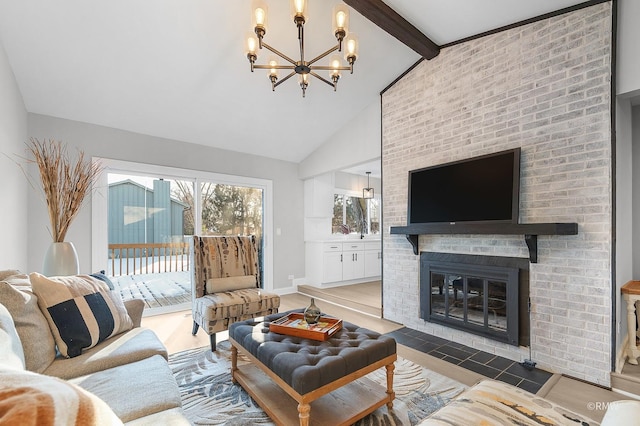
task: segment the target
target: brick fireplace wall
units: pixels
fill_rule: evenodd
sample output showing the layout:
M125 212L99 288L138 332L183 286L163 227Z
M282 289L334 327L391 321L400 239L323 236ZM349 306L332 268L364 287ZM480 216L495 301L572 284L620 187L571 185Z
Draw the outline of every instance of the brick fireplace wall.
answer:
M402 235L389 235L389 227L407 225L407 171L521 146L521 174L520 222L578 222L580 232L575 236L539 236L538 263L530 265L531 327L532 358L542 368L608 386L611 367L612 265L612 235L611 66L612 4L606 2L443 49L438 57L421 63L382 95L382 144L384 243L383 298L385 317L410 327L518 361L529 358L528 348L516 347L423 321L419 316L419 258ZM529 257L523 236L431 235L420 237L420 251L520 257Z

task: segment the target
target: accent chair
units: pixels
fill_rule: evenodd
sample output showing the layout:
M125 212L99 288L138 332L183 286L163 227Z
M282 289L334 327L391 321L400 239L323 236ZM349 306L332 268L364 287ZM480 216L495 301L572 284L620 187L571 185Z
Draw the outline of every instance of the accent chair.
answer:
M195 335L200 327L210 336L211 350L216 351L216 333L228 329L230 324L235 322L277 313L280 303L280 297L276 294L267 292L260 288L260 271L256 236L194 236L192 279L192 305L193 325L192 334Z

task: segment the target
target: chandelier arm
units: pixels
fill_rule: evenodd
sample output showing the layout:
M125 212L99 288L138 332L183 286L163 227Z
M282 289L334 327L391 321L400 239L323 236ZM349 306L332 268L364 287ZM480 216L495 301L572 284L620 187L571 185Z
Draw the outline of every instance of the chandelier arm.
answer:
M319 60L320 60L327 56L335 51L339 50L339 45L337 45L332 48L326 51L315 58L308 62L308 65L311 65ZM334 69L332 68L326 68L329 69Z
M298 36L299 42L300 58L301 58L300 62L304 64L304 25L299 23L298 28Z
M282 83L286 81L290 78L294 76L296 73L294 72L296 71L292 72L283 78L278 81L273 87L275 88L276 87Z
M351 70L351 68L347 66L336 67L328 66L314 66L313 69L315 70L319 70L326 71L341 70L346 71ZM258 67L257 65L256 68Z
M266 43L262 42L262 46L278 56L294 65L296 64L296 61L295 61L286 55L277 50Z
M335 87L334 83L331 82L322 77L316 73L312 71L311 70L310 74L320 80L331 86L331 87Z
M261 65L255 64L252 68L259 69L285 69L292 70L296 68L292 65L274 65L276 66L268 65Z

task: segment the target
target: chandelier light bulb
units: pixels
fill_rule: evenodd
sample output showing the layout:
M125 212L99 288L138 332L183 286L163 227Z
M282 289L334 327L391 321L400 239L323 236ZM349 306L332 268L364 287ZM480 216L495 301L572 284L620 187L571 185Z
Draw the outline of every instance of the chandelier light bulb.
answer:
M302 90L302 94L303 98L304 98L306 94L306 90L309 84L309 77L308 79L309 74L305 73L303 73L298 75L299 77L299 84Z
M252 22L254 30L259 38L263 37L266 33L267 24L268 8L267 3L263 0L252 0Z
M342 64L339 56L333 55L331 59L330 65L332 69L330 73L332 77L333 76L338 75L339 77L340 71L339 67L340 68Z
M277 76L277 61L273 60L270 60L269 64L272 68L270 70L270 76Z
M307 2L304 0L291 0L291 11L292 17L297 24L300 19L304 23L308 19L307 12Z
M256 10L255 8L256 25L264 26L266 17L266 14L263 8L257 8Z
M341 3L335 6L333 10L333 27L334 31L342 30L346 30L349 24L349 9L345 4Z
M351 36L350 37L347 41L347 54L350 56L356 56L357 54L357 43L356 39Z
M345 60L349 63L351 75L353 72L353 65L357 59L358 49L358 45L356 36L352 33L350 33L345 42L346 44Z
M256 36L253 34L249 34L247 37L247 54L251 54L252 55L257 56L258 41Z
M345 4L339 4L334 7L333 12L333 26L334 34L338 42L338 51L342 51L342 42L347 34L347 30L349 17L349 10Z

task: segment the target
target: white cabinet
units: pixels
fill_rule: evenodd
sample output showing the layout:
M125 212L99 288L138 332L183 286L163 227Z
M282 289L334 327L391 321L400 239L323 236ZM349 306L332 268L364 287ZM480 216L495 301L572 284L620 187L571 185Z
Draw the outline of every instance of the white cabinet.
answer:
M343 243L343 256L342 279L344 281L363 278L365 272L364 243Z
M382 256L381 246L380 242L365 242L364 277L366 278L375 277L381 275Z
M315 242L307 242L306 247L306 277L308 284L315 285L330 284L334 285L343 282L364 281L381 275L381 241L357 241Z
M324 244L322 257L323 261L322 272L323 277L322 282L335 282L343 280L343 261L342 244L338 243Z
M306 218L329 218L333 217L334 193L333 177L332 174L326 174L321 176L315 177L304 181L304 213Z

